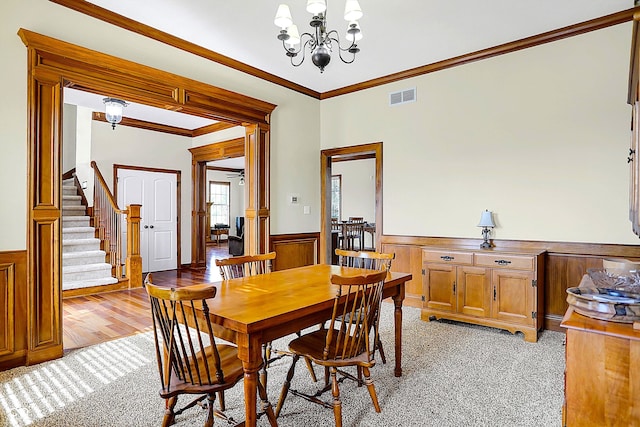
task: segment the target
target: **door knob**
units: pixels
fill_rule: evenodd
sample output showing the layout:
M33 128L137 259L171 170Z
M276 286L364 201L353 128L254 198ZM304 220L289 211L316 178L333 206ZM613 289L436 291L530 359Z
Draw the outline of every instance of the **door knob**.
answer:
M147 225L145 225L144 228L147 229L150 227Z
M152 229L155 227L152 225L148 227L152 228L150 229Z

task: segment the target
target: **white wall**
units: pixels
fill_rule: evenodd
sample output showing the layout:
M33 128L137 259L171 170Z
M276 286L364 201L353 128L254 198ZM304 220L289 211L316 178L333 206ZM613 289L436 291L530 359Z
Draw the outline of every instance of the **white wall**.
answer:
M0 241L0 250L26 250L27 186L27 119L26 48L16 34L21 27L45 35L240 93L278 105L272 114L271 127L271 232L277 234L319 230L319 133L320 101L231 69L81 14L48 1L38 0L5 0L0 3L0 43L5 60L0 68L0 77L5 84L4 100L0 105L0 115L3 119L2 134L3 147L0 159L0 196L4 199L0 213L0 222L3 226L3 235ZM162 167L183 170L183 185L182 218L190 218L190 164L189 143L183 149L185 156L189 156L187 174L182 154L169 160L169 150L150 149L149 145L133 149L132 157L120 158L109 152L103 152L107 165L114 160L127 164L148 159ZM304 215L301 209L292 209L287 205L285 194L291 191L299 192L312 206L311 215ZM191 246L182 241L183 262L189 254ZM291 175L291 164L304 166Z
M632 233L628 213L629 174L626 160L629 144L630 107L626 104L631 28L629 23L478 62L322 101L322 149L383 141L383 230L385 234L481 238L476 225L484 208L494 211L498 226L494 232L494 239L513 239L637 244L639 239ZM417 102L393 107L388 106L388 92L417 87Z
M346 220L351 216L361 216L368 222L375 222L375 159L363 159L350 161L336 162L332 163L332 175L341 175L341 193L342 197L341 216L341 220Z
M73 105L65 104L63 106L63 137L62 160L62 173L65 173L76 167L76 136L77 106Z

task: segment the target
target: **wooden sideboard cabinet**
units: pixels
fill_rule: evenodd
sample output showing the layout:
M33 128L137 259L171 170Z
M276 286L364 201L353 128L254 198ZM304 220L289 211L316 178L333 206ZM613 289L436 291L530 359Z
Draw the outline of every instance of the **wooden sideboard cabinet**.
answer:
M634 330L632 324L625 324L593 319L576 313L570 307L560 326L567 328L566 337L565 399L563 407L563 426L571 427L580 426L640 426L640 330Z
M513 333L522 332L526 341L537 342L537 331L543 327L544 251L528 252L505 252L491 249L423 248L422 253L423 271L423 301L421 317L426 320L443 318L504 329Z

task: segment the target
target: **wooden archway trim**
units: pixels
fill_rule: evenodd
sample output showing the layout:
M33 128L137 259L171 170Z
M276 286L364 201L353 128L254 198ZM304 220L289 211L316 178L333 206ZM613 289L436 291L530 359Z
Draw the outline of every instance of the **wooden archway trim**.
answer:
M251 154L247 161L252 174L245 187L250 201L247 212L248 229L253 231L245 239L257 239L250 242L251 249L268 247L269 219L269 178L268 174L269 154L269 125L273 104L81 47L20 28L18 34L27 48L28 60L27 81L28 103L28 170L27 281L28 295L25 319L28 331L26 365L61 357L63 353L61 295L61 186L62 90L65 86L135 102L245 126L247 133L244 149Z

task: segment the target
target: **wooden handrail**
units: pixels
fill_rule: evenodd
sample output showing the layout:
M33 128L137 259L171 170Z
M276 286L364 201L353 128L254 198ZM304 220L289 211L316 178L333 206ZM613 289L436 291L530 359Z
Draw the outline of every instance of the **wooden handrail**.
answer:
M125 214L128 212L119 208L116 201L115 201L114 197L104 179L95 161L91 161L91 166L94 170L95 175L105 192L110 203L112 207L116 213Z

